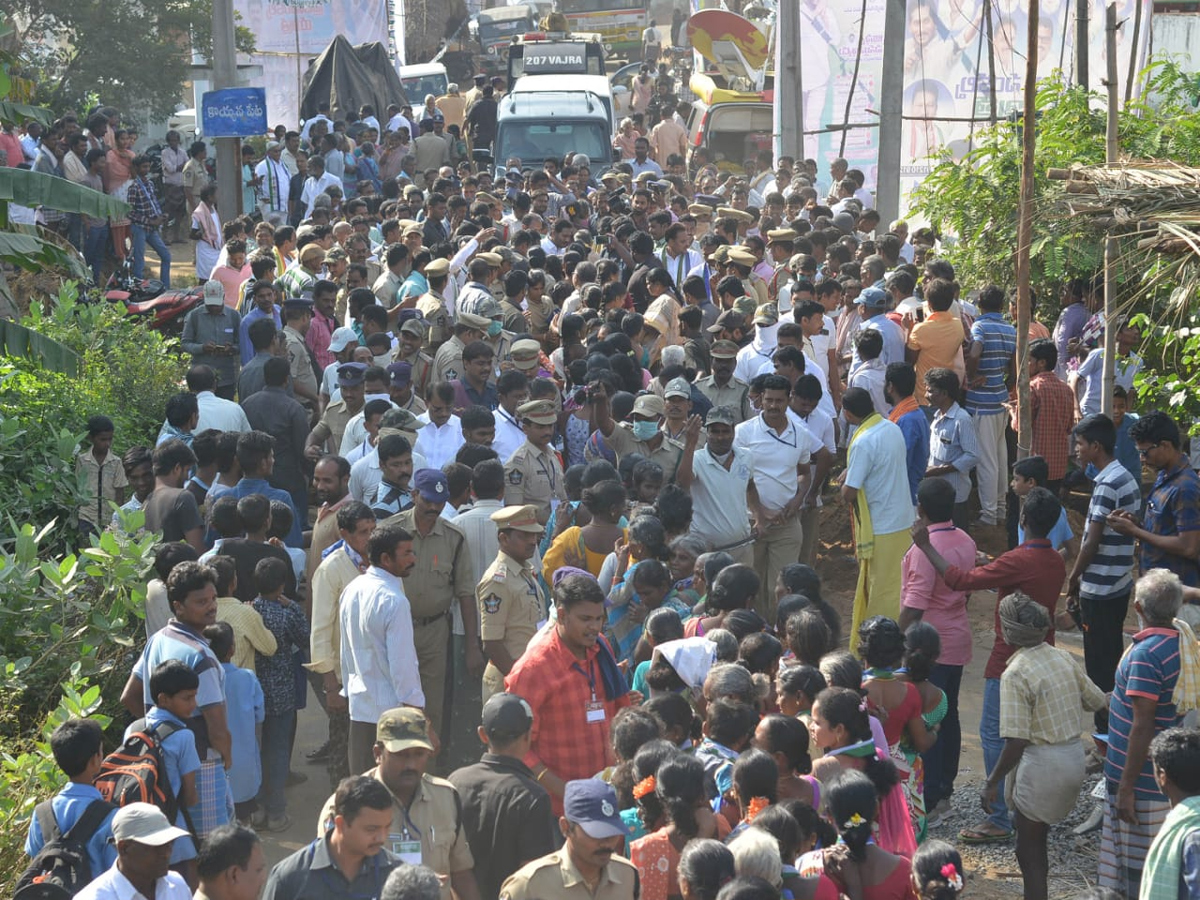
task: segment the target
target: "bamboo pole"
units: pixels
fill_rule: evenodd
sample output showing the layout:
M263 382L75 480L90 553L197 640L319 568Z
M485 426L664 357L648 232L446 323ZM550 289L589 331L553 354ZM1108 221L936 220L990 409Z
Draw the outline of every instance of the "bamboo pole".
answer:
M1024 117L1016 266L1017 298L1017 399L1019 428L1017 446L1017 459L1030 455L1032 429L1028 365L1029 327L1031 312L1030 260L1034 198L1034 160L1036 116L1036 77L1037 73L1039 0L1029 0L1026 70L1023 88Z
M1105 240L1104 265L1104 313L1105 319L1101 406L1105 415L1111 416L1112 412L1117 330L1116 273L1117 240L1110 233ZM1118 94L1119 90L1116 51L1117 10L1115 2L1106 7L1106 51L1107 73L1105 83L1107 94L1106 153L1106 167L1114 167L1118 160Z

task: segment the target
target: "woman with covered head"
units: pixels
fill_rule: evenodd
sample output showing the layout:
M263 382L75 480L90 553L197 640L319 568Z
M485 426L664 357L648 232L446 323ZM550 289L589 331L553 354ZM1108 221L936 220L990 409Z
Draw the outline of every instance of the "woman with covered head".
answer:
M1003 640L1016 649L1000 679L1000 733L1006 744L984 787L981 802L989 810L1001 780L1016 770L1006 783L1007 803L1013 811L1016 830L1016 855L1023 875L1025 900L1043 900L1047 895L1048 860L1047 838L1050 825L1062 821L1074 807L1085 776L1085 757L1080 735L1084 728L1083 712L1102 708L1106 699L1071 654L1044 642L1051 624L1047 610L1026 595L1017 591L1003 598L998 608Z

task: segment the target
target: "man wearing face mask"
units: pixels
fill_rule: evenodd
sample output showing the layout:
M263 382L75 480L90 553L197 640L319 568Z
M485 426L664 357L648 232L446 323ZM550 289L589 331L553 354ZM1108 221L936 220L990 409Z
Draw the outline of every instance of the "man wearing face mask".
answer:
M420 709L401 707L384 712L377 723L374 750L377 767L364 774L385 785L392 798L392 819L384 847L407 865L423 865L433 869L442 883L441 900L451 900L451 891L461 900L479 900L480 896L473 871L475 865L461 818L461 801L452 783L426 773L426 767L435 750L428 736L428 722ZM325 824L333 814L335 798L327 800L318 820L318 832L323 833Z
M684 450L684 444L668 437L661 429L665 413L665 402L655 394L644 394L636 398L631 414L631 424L617 423L612 416L610 399L605 384L597 382L589 388L594 397L597 428L618 459L633 453L640 454L662 466L665 481L673 481Z
M438 469L422 468L413 475L412 507L386 520L387 524L397 525L412 534L417 564L405 578L405 590L411 601L414 638L427 714L437 734L449 734L451 694L447 687L450 660L451 606L457 602L463 619L466 666L473 680L481 677L485 664L479 637L479 618L476 612L474 569L464 533L440 515L450 495L446 476Z
M562 849L527 864L507 879L501 887L500 900L534 900L545 897L563 898L567 900L634 900L638 895L638 873L636 868L621 856L625 834L617 809L617 798L614 788L598 779L582 779L567 783L564 800L564 813L558 822L566 843Z

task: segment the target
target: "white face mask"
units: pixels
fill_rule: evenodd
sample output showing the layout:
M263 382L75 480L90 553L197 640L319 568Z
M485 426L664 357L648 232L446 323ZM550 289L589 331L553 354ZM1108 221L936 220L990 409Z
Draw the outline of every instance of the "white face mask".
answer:
M391 354L385 354L383 355L379 355L373 356L374 365L386 368L391 362Z

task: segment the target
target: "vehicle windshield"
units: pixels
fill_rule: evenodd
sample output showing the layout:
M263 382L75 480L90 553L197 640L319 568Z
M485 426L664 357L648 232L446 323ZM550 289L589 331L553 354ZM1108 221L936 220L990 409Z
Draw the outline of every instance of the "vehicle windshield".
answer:
M607 129L602 122L583 121L571 122L508 121L501 123L495 155L499 161L518 156L525 165L540 166L541 161L549 157L564 158L567 154L584 153L599 169L599 163L610 159L612 154Z
M406 77L401 79L402 86L409 103L415 106L423 103L426 96L431 94L436 98L445 94L448 82L447 77L440 74L431 74L426 76Z

